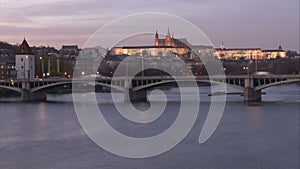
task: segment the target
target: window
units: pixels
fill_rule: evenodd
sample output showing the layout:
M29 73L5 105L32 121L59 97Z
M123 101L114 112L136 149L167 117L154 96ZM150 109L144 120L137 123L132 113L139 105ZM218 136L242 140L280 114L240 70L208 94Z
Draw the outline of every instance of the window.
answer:
M23 58L21 58L22 63L23 62Z
M22 67L21 65L21 69L24 69L23 65Z

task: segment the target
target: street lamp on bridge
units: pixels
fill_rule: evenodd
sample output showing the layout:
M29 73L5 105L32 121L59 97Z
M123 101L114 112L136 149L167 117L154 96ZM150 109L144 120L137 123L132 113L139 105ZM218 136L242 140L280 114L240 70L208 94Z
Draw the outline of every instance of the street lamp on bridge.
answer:
M44 81L44 74L45 76L44 71L44 66L43 57L39 57L40 61L41 59L41 63L42 67L41 65L42 71L42 78Z

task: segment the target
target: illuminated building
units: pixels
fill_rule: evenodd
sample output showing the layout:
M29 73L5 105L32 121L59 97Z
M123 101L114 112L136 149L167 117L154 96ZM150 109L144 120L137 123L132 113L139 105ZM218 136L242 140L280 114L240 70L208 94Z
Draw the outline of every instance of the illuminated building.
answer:
M191 49L186 39L176 39L170 35L169 30L168 31L168 32L164 39L159 39L158 32L156 31L155 37L155 41L153 46L131 46L115 47L108 53L111 55L120 55L139 56L156 56L163 57L168 56L183 57L187 58L190 57Z
M5 60L0 58L0 79L9 79L9 78L13 79L15 76L15 62L10 60Z
M262 50L262 55L263 59L271 59L282 58L286 58L287 56L286 57L286 53L283 49L282 51L282 47L280 45L279 48L274 50L275 49Z
M216 53L215 55L220 59L238 60L241 59L250 60L248 59L259 60L271 59L280 58L286 58L286 52L283 50L282 49L280 45L278 49L267 50L263 50L260 48L225 48L223 43L222 41L221 48L216 48Z

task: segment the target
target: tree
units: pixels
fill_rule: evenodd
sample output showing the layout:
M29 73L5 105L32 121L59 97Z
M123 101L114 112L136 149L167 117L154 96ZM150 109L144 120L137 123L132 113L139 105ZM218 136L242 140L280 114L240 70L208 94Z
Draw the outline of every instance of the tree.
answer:
M42 77L42 74L46 72L47 64L46 54L45 50L40 50L39 54L37 56L36 54L35 61L35 66L36 70L35 68L36 75L39 75L37 76ZM44 69L44 72L42 72L43 70L41 69Z
M289 50L286 52L286 56L289 58L293 58L298 55L297 52L298 51L293 51Z
M57 72L57 57L55 55L51 55L50 57L50 61L51 69L50 68L52 74L53 71L54 72L58 73Z

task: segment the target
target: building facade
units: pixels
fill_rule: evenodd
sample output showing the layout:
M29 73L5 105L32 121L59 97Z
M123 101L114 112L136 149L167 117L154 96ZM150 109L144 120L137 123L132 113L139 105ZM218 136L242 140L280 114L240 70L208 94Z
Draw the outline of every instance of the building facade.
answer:
M63 56L63 57L68 58L77 58L78 54L79 56L80 50L77 45L63 45L60 51L62 52Z
M280 45L278 49L274 49L262 50L262 58L265 59L273 59L280 58L284 58L288 57L286 55L286 51L283 50L281 46Z
M154 56L162 57L171 56L188 58L190 57L191 49L188 44L186 39L176 39L170 35L169 30L168 32L164 39L160 39L157 30L155 36L154 45L152 46L131 46L115 47L110 50L109 54L112 55L119 55L140 56Z
M263 60L281 58L286 58L286 51L284 51L280 45L278 49L275 49L263 50L260 48L225 48L225 47L222 41L221 47L215 49L216 52L215 57L216 55L219 59L238 60L242 59L249 60Z
M35 56L30 47L25 39L24 39L22 43L15 54L15 62L16 66L15 67L18 81L19 80L25 80L34 79L35 77Z
M14 73L16 73L15 68L15 62L10 60L1 60L0 58L0 79L15 79L16 74Z

